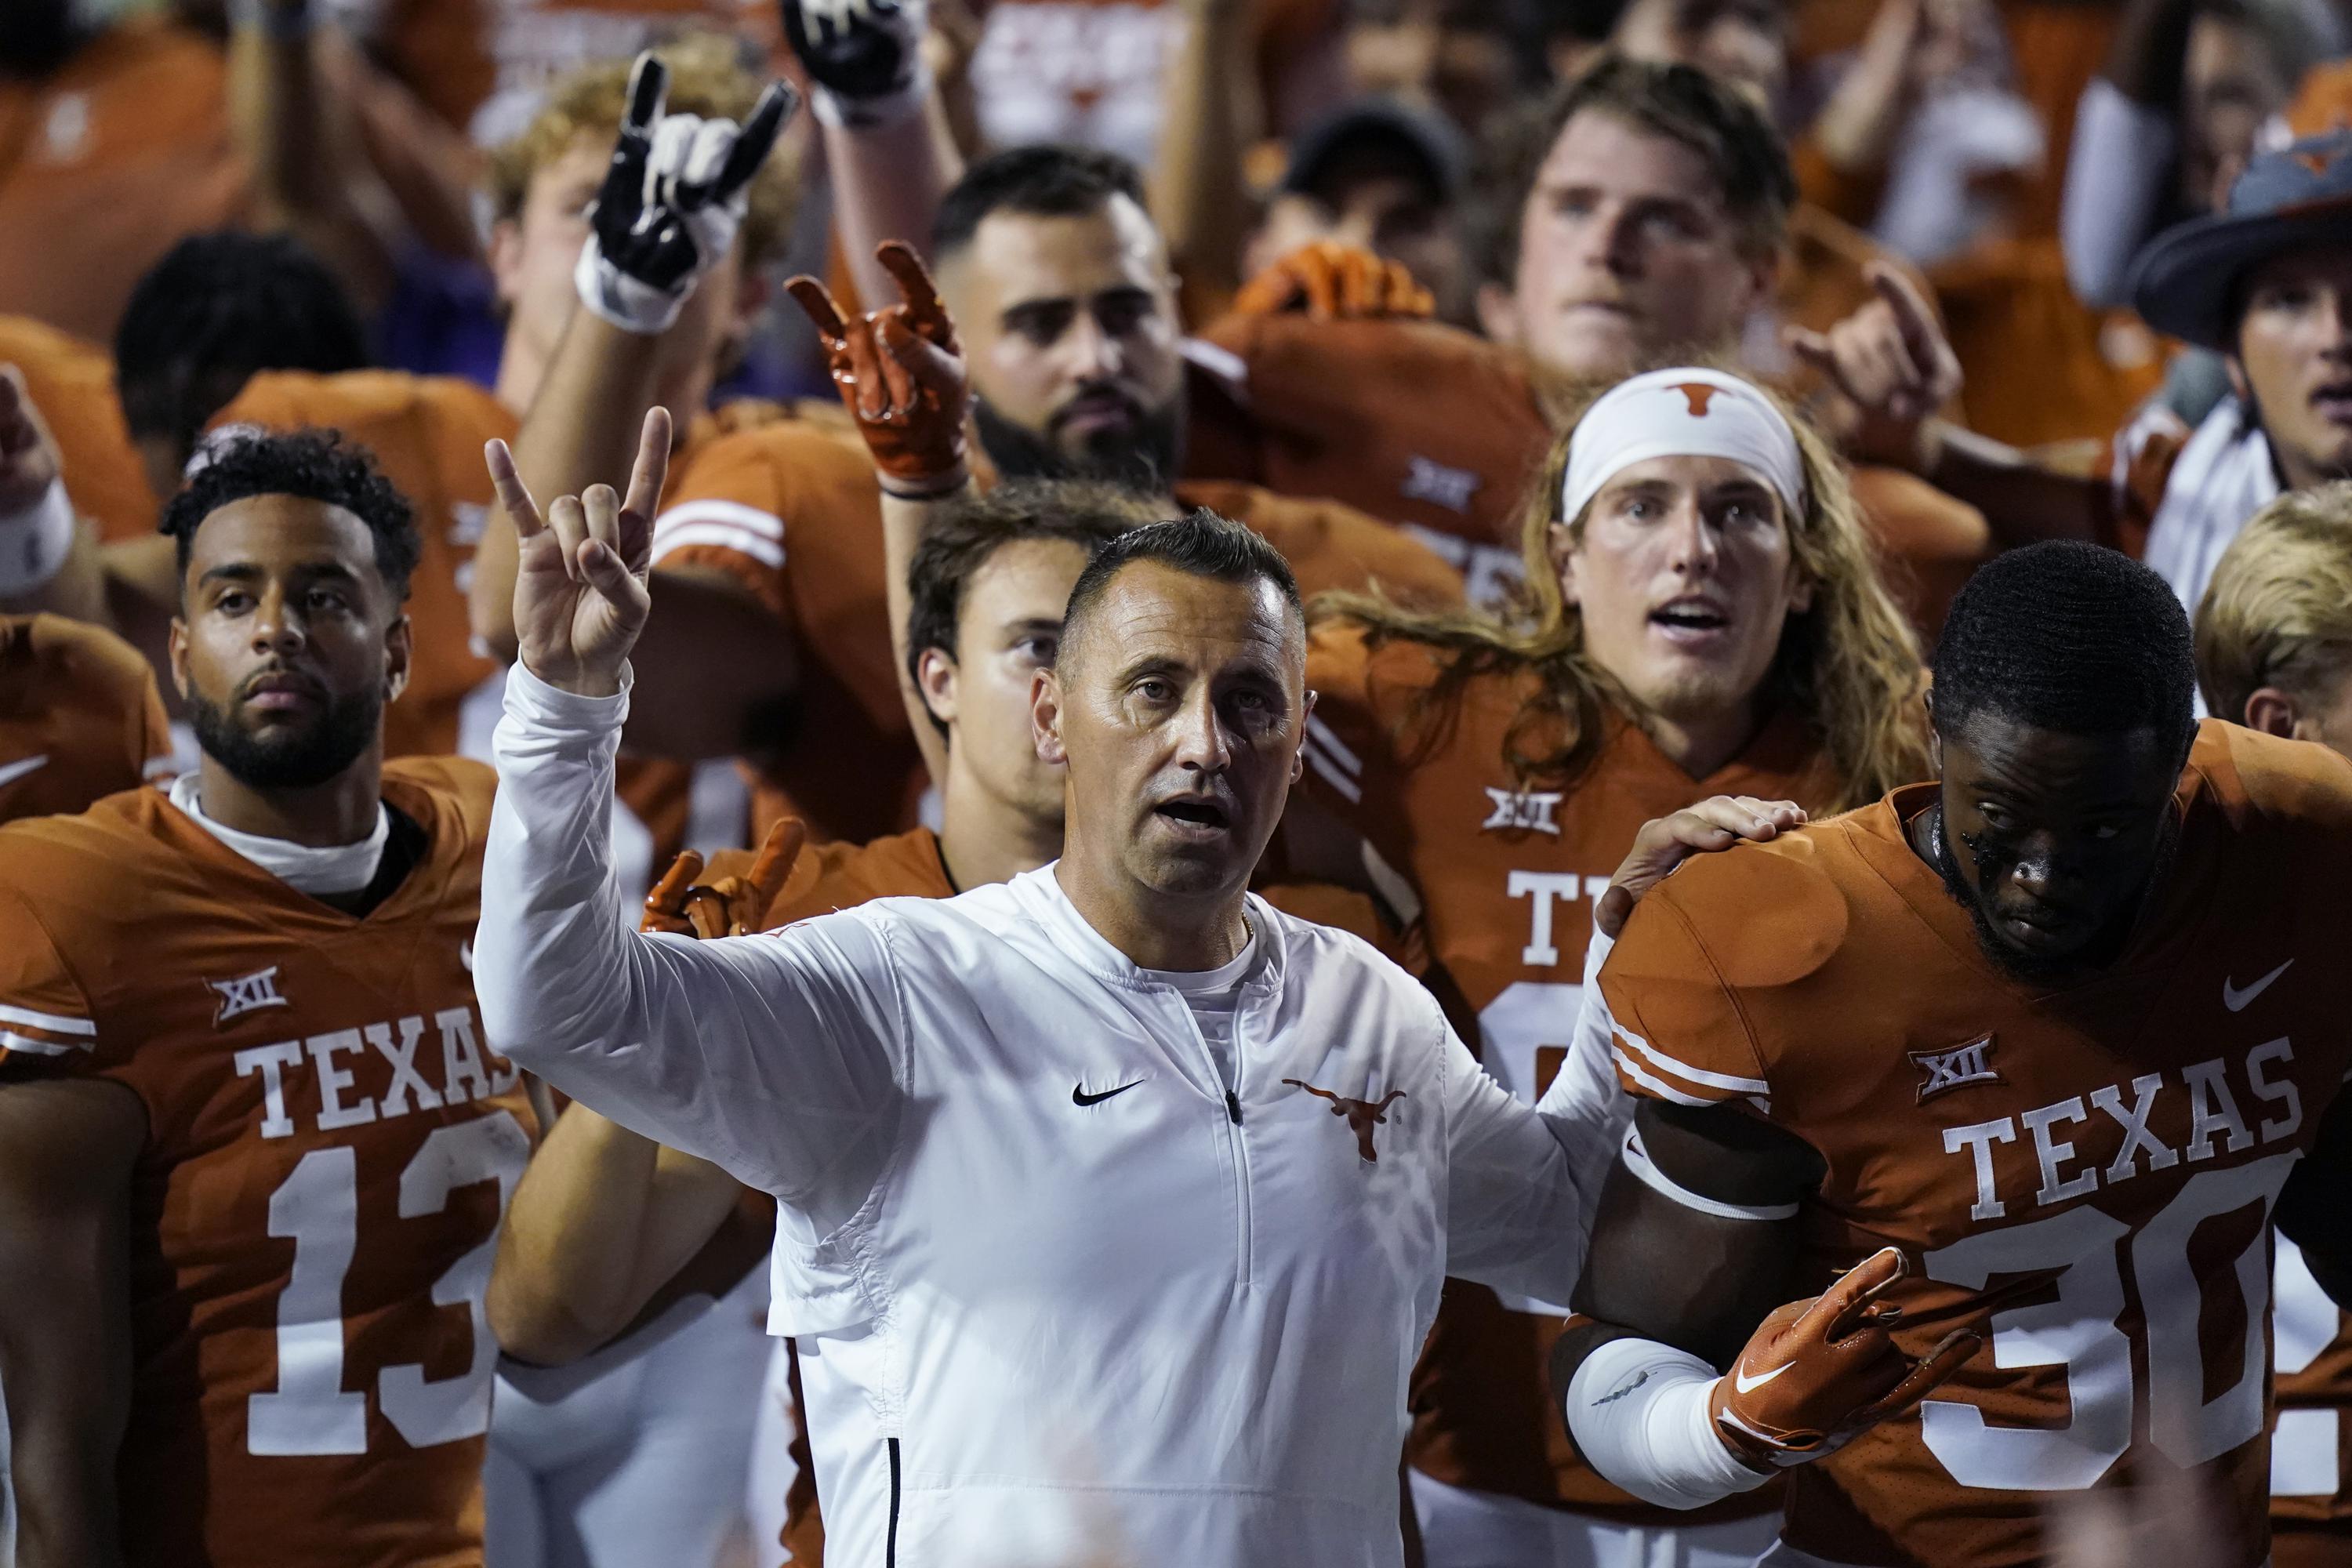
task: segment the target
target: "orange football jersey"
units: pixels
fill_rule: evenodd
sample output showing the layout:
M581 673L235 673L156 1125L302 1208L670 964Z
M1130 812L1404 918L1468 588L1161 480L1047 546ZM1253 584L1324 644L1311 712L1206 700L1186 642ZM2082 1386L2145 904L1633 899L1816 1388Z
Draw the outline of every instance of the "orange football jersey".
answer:
M305 896L236 854L151 789L113 795L82 815L17 822L0 835L0 1079L66 1075L119 1083L142 1100L150 1130L131 1187L132 1403L118 1461L126 1563L176 1568L455 1568L480 1563L479 1474L496 1355L482 1305L500 1215L530 1147L529 1107L516 1071L486 1046L468 970L494 776L477 763L414 760L387 766L383 795L425 835L418 862L383 904L357 920Z
M2341 897L2352 846L2352 764L2326 750L2210 721L2201 728L2176 797L2179 851L2117 963L2050 990L2011 980L1984 958L1969 917L1908 842L1906 826L1935 796L1929 784L1776 841L1696 858L1643 900L1602 973L1621 1079L1631 1092L1685 1105L1737 1104L1807 1142L1827 1173L1801 1207L1804 1289L1887 1245L1904 1249L1913 1272L1892 1291L1913 1354L1963 1323L1987 1334L1981 1352L1919 1407L1789 1473L1784 1540L1833 1563L2009 1568L2047 1561L2041 1521L2065 1494L2107 1484L2179 1485L2188 1471L2221 1511L2220 1568L2257 1568L2268 1554L2271 1208L2352 1067L2352 1044L2331 965L2347 934Z
M0 233L13 237L0 247L0 312L32 316L92 342L110 342L121 313L139 279L182 237L242 222L252 202L247 173L229 131L226 60L217 46L187 28L155 16L113 23L55 72L34 81L0 77Z
M1356 627L1322 628L1310 648L1308 686L1318 694L1306 744L1307 786L1319 805L1356 828L1417 900L1426 980L1491 1075L1529 1105L1540 1098L1562 1063L1579 1005L1593 904L1643 824L1713 794L1744 794L1825 805L1833 787L1815 742L1794 721L1774 722L1738 757L1706 779L1693 779L1622 717L1589 773L1570 784L1519 779L1506 759L1508 747L1541 752L1559 732L1546 722L1517 730L1534 677L1486 673L1442 689L1443 656L1421 644L1393 640L1371 648ZM1501 1298L1484 1287L1449 1279L1434 1330L1412 1380L1408 1457L1416 1467L1453 1485L1584 1510L1666 1520L1598 1478L1575 1454L1557 1404L1547 1395L1549 1359L1565 1307ZM1769 1501L1743 1497L1726 1513L1751 1511Z
M26 616L0 616L0 824L17 818L79 812L104 796L133 788L170 769L173 745L152 668L134 647L100 627L47 614Z
M717 571L745 585L794 626L802 654L800 715L795 737L768 779L754 814L756 829L787 814L801 817L817 838L870 839L909 825L927 777L908 724L891 648L878 489L867 453L854 433L792 421L716 441L683 471L656 527L655 563L662 568ZM1381 581L1407 597L1458 603L1461 585L1450 568L1395 531L1333 502L1297 502L1244 484L1188 483L1178 489L1180 503L1211 507L1255 529L1286 554L1306 593Z
M161 510L127 430L117 393L111 357L104 351L26 316L0 316L0 363L14 363L23 372L30 395L58 447L63 480L78 512L96 521L101 540L110 542L155 533Z

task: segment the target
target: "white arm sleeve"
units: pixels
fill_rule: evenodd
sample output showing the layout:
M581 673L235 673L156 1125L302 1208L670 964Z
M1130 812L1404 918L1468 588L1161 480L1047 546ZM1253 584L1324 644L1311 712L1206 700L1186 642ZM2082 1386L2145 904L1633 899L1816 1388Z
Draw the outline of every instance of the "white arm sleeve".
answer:
M854 911L803 923L776 935L709 941L635 934L625 922L608 840L614 758L628 697L583 698L550 688L518 663L510 669L493 751L500 777L487 847L474 968L478 1002L490 1040L511 1059L630 1130L715 1163L829 1228L862 1203L887 1158L898 1107L899 1004L885 934Z
M1771 1476L1743 1465L1717 1435L1710 1406L1717 1374L1699 1358L1658 1342L1622 1337L1604 1342L1587 1355L1570 1383L1564 1415L1580 1450L1601 1475L1643 1501L1679 1510L1696 1509L1760 1486Z
M2168 115L2133 100L2104 78L2094 78L2079 100L2063 196L2060 234L2069 283L2078 298L2093 306L2118 305L2130 263L2154 227L2176 160L2176 136Z

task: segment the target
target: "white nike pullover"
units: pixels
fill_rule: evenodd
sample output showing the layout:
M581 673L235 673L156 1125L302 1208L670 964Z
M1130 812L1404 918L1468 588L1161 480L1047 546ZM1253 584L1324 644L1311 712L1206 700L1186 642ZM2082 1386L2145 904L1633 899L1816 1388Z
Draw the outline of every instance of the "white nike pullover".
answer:
M1476 1066L1422 986L1355 938L1248 903L1259 951L1234 1020L1235 1082L1229 1093L1181 994L1144 975L1085 922L1047 868L947 900L887 900L757 937L705 942L627 932L606 846L613 762L627 700L562 694L518 668L508 684L475 968L481 1013L500 1051L631 1129L716 1162L780 1200L771 1331L797 1337L829 1554L858 1568L1372 1567L1401 1563L1397 1489L1407 1381L1449 1272L1549 1300L1566 1300L1583 1254L1587 1215L1565 1147L1612 1137L1613 1105L1552 1118L1518 1104Z

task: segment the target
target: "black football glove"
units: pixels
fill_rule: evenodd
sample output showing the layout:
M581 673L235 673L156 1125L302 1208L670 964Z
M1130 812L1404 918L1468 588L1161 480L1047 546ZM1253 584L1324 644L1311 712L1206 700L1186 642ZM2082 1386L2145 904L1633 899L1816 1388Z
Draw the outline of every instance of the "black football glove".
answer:
M729 120L665 113L667 68L651 53L639 56L633 68L626 108L611 161L592 213L591 235L575 269L575 286L588 309L625 330L650 335L673 323L698 279L728 253L747 207L749 186L771 153L797 101L791 87L772 81L742 127Z
M864 126L891 122L919 108L931 85L921 50L928 25L926 0L780 0L788 40L815 87L814 106L820 120L835 125Z

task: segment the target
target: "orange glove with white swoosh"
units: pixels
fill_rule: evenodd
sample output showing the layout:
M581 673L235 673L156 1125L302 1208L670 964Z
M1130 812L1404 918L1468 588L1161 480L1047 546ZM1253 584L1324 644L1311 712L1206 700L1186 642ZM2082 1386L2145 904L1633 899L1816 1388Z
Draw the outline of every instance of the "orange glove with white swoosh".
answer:
M1980 1348L1980 1336L1964 1330L1952 1332L1916 1363L1895 1345L1888 1332L1901 1310L1876 1300L1909 1268L1903 1252L1888 1247L1862 1261L1819 1297L1790 1303L1759 1324L1728 1373L1716 1384L1710 1402L1717 1436L1743 1461L1759 1471L1808 1462L1828 1454L1869 1427L1906 1411L1960 1369Z

